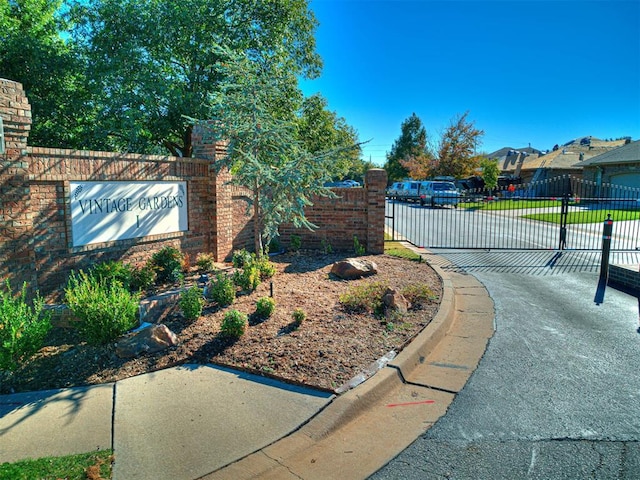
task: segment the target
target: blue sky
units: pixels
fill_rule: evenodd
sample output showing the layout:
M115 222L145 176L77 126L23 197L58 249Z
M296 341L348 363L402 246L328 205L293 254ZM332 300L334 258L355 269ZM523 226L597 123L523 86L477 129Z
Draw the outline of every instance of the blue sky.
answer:
M320 79L300 82L306 96L319 92L327 99L330 108L357 130L361 141L371 140L363 149L364 158L382 166L393 143L400 135L401 123L414 112L420 117L430 137L436 140L454 117L468 111L470 120L485 133L480 151L489 153L506 146L517 148L530 146L543 150L579 137L590 135L599 138L640 137L640 0L628 1L531 1L509 0L488 1L368 0L311 0L310 5L320 24L316 32L317 50L325 63Z

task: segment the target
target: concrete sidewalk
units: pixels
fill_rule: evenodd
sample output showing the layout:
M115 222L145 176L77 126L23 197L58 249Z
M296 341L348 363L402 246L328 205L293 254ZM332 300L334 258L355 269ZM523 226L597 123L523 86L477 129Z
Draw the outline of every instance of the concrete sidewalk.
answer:
M0 462L113 448L115 453L114 480L159 479L173 480L269 478L286 479L365 478L383 466L444 415L455 394L463 387L478 363L493 332L493 303L482 285L472 276L445 271L433 264L445 283L440 310L433 321L395 358L370 379L341 395L333 395L211 365L186 365L100 386L0 396Z

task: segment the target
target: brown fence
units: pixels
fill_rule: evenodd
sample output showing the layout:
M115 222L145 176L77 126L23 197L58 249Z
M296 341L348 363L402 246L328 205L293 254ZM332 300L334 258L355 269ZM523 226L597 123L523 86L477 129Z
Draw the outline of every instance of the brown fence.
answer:
M20 84L0 78L0 115L4 128L5 151L0 153L0 280L10 278L14 288L27 281L32 290L37 288L44 294L58 290L65 284L70 270L87 267L97 262L108 260L120 260L131 263L143 263L156 251L165 246L174 246L193 257L200 252L212 253L217 261L229 260L233 250L253 245L252 217L247 213L246 192L229 184L229 174L214 172L211 161L222 152L217 145L206 145L194 136L194 150L199 158L186 158L35 147L26 145L31 123L30 107ZM185 182L187 186L188 229L178 232L75 246L72 237L72 222L70 208L71 182ZM384 170L374 169L367 173L364 189L337 189L338 199L317 198L306 212L307 217L319 227L316 231L296 230L286 226L282 228L282 242L286 245L292 233L301 235L304 248L317 248L330 244L335 251L353 249L354 236L372 253L381 253L383 249L384 214L386 177Z

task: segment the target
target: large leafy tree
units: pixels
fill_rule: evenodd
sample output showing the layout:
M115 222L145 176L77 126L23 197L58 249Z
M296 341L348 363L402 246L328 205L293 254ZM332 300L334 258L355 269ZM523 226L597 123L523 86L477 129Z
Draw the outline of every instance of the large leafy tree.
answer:
M362 176L364 166L361 158L361 150L358 140L358 135L354 128L347 124L346 120L328 109L327 101L318 93L303 100L302 107L299 114L298 131L301 141L308 152L317 156L324 152L339 149L342 153L336 156L334 163L329 166L330 176L334 179L341 179L347 176Z
M29 143L37 145L68 147L84 147L78 140L82 131L95 122L94 111L84 73L84 59L71 42L64 40L61 34L68 27L60 15L62 0L0 0L0 77L21 82L27 94L32 108L33 123Z
M446 129L441 138L438 150L437 162L435 162L432 173L435 175L441 175L452 176L456 178L463 178L473 175L479 165L480 157L476 155L476 149L481 143L481 139L484 134L482 130L476 128L474 122L467 120L468 112L457 116L451 121L450 126Z
M221 57L215 46L221 44L236 52L259 51L270 55L292 74L312 78L319 73L321 61L315 50L314 33L317 23L305 0L78 0L71 12L76 25L72 38L83 47L90 64L91 81L99 93L99 127L91 133L95 144L110 144L112 149L152 152L167 151L176 156L191 156L191 125L186 117L209 118L208 94L219 89L220 76L214 67ZM288 85L283 93L293 98L298 93Z
M410 173L409 168L402 164L411 160L429 158L430 154L428 147L426 130L418 116L414 113L401 124L401 133L392 146L391 150L387 155L387 160L384 167L387 172L389 182L397 181L407 177Z
M332 192L322 185L330 178L331 166L348 151L357 149L359 145L353 144L327 150L323 148L312 154L306 149L297 132L299 119L290 102L291 96L285 93L297 82L291 70L284 68L277 54L272 55L255 52L239 55L225 49L217 69L224 79L219 90L210 97L210 110L212 116L198 122L208 141L227 141L227 154L213 163L216 169L229 169L232 174L232 182L247 187L252 193L255 250L260 256L264 251L264 247L277 234L279 225L288 221L297 227L315 228L306 218L304 209L311 204L311 197L315 195L332 196Z

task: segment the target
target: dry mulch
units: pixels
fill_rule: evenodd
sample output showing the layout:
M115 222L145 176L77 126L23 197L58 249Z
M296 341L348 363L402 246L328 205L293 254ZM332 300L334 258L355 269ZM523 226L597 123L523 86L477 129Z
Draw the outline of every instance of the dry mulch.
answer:
M44 347L25 364L13 373L0 372L0 394L98 384L116 381L153 371L187 363L210 363L236 368L298 384L334 391L390 351L398 352L430 322L439 307L442 291L441 279L428 264L385 255L364 256L378 265L378 274L349 282L329 275L333 262L347 258L344 254L323 254L316 252L304 252L271 257L278 271L273 278L262 283L254 293L239 296L232 306L220 310L213 304L205 306L204 314L194 321L186 321L177 305L168 305L159 321L170 328L179 337L179 345L155 354L144 354L134 359L119 359L115 353L115 344L96 347L82 342L75 331L69 328L53 328ZM379 282L399 290L409 285L421 284L430 286L435 298L399 317L381 318L367 312L349 312L339 303L339 296L358 286L370 282ZM220 335L220 325L224 314L230 307L252 315L257 299L270 295L271 282L276 303L275 313L265 321L252 323L240 339L233 341ZM293 325L292 312L301 307L308 316L297 330Z

